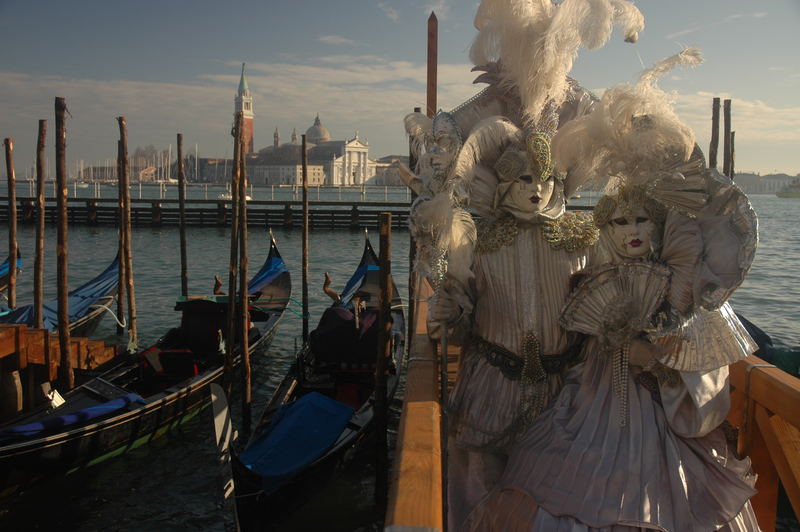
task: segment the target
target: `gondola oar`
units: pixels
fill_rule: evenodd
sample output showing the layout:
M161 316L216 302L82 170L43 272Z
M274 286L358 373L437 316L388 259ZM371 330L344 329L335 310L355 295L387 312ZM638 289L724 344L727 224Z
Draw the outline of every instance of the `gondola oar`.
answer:
M210 388L214 421L215 437L218 453L218 459L223 482L223 506L226 512L232 512L235 524L235 531L239 531L238 515L236 509L233 473L231 466L230 445L236 438L237 434L234 433L228 404L225 392L219 384L211 383Z

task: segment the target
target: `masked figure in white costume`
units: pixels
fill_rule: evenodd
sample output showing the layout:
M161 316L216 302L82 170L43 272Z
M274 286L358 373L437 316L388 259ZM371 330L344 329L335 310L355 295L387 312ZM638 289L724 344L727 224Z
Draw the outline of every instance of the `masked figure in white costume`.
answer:
M758 529L748 498L754 493L748 460L737 458L720 427L729 409L728 364L747 356L757 348L725 301L741 282L753 259L757 237L756 218L745 196L725 178L705 169L702 153L695 146L693 133L672 113L665 94L652 83L675 64L698 64L699 51L690 48L646 71L637 85L611 88L591 114L564 127L553 141L555 157L572 173L615 173L619 181L597 204L593 218L601 233L598 252L602 260L582 273L563 310L560 321L566 330L590 336L582 347L582 361L567 371L564 386L550 410L535 420L515 445L501 481L469 518L472 530L579 531L648 530L704 532L720 529L742 531Z
M576 360L578 335L563 332L558 323L558 313L569 291L570 276L585 266L587 253L597 238L597 231L587 213L565 213L564 181L555 175L551 166L541 165L541 133L526 132L500 117L480 123L465 144L465 157L481 145L481 163L465 169L465 175L472 175L470 211L481 216L470 268L472 276L466 283L447 273L429 313L429 329L435 336L443 326L449 329L452 343L463 342L463 356L448 411L451 439L449 462L449 525L457 531L462 521L502 473L509 446L560 389L562 371Z

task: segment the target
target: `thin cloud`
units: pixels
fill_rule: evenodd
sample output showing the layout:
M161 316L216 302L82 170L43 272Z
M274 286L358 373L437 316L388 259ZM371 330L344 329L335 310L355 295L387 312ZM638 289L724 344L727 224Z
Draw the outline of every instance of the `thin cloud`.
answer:
M395 9L389 6L384 2L378 2L377 7L383 11L387 18L388 18L394 22L398 22L400 18L399 12Z
M668 40L673 40L676 38L700 31L703 31L723 25L727 23L747 17L758 18L764 18L769 14L765 12L756 12L749 14L744 14L740 13L729 15L720 20L701 26L697 26L685 29L669 34L665 38Z
M359 44L357 42L338 35L325 35L318 38L319 41L325 44L336 46L358 46Z
M128 119L130 148L152 144L163 150L175 142L175 133L183 133L187 145L199 144L200 156L230 156L232 143L230 133L234 108L233 98L239 79L240 62L231 61L226 74L209 73L187 83L169 83L121 80L99 83L95 80L55 76L44 77L0 71L0 83L7 98L18 103L0 116L0 131L15 138L16 158L20 176L35 158L37 119L52 118L53 96L65 96L73 118L68 121L68 165L82 158L88 164L115 158L118 133L115 117L122 115ZM312 124L317 111L334 138L346 138L358 129L361 137L369 142L371 158L408 152L402 118L416 106L425 106L425 64L403 61L394 61L372 55L343 55L318 57L311 61L263 63L247 62L249 88L254 98L256 148L271 145L274 130L278 128L282 138L287 139L293 128L303 131ZM453 108L479 91L471 82L474 76L468 64L439 64L439 106L446 109Z

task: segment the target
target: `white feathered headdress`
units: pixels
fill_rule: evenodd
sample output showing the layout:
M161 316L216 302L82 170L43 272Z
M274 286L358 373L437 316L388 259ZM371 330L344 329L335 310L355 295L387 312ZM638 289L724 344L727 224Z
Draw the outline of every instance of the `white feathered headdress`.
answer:
M479 32L470 50L470 58L476 66L500 60L506 73L504 82L517 87L520 96L523 112L528 121L538 120L547 103L552 103L556 108L563 102L568 86L567 75L580 48L594 49L603 46L610 37L614 23L623 26L626 41L635 42L644 25L643 15L629 0L565 0L558 5L549 0L482 0L475 18L475 26Z
M622 84L607 90L589 114L564 124L552 139L552 154L558 169L567 172L567 196L571 195L578 187L593 179L604 179L610 176L621 176L629 185L654 177L654 173L689 160L695 146L695 138L691 129L679 119L672 109L670 96L655 85L657 79L677 65L694 66L703 62L698 48L687 48L681 52L655 64L653 68L644 71L635 85Z

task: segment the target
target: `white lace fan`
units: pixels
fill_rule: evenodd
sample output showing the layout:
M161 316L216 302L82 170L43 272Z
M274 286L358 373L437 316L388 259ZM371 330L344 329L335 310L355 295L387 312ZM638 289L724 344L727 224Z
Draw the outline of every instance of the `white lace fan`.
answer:
M663 301L668 288L670 272L667 267L651 262L626 262L619 264L609 264L596 269L583 279L568 298L561 315L560 322L565 329L600 337L612 345L620 345L622 341L635 335L650 326L650 318Z
M725 302L718 310L708 310L697 307L691 317L673 328L655 332L649 335L650 341L665 348L664 355L658 360L663 364L678 371L697 372L705 372L731 364L755 352L758 348L734 312L729 303Z

